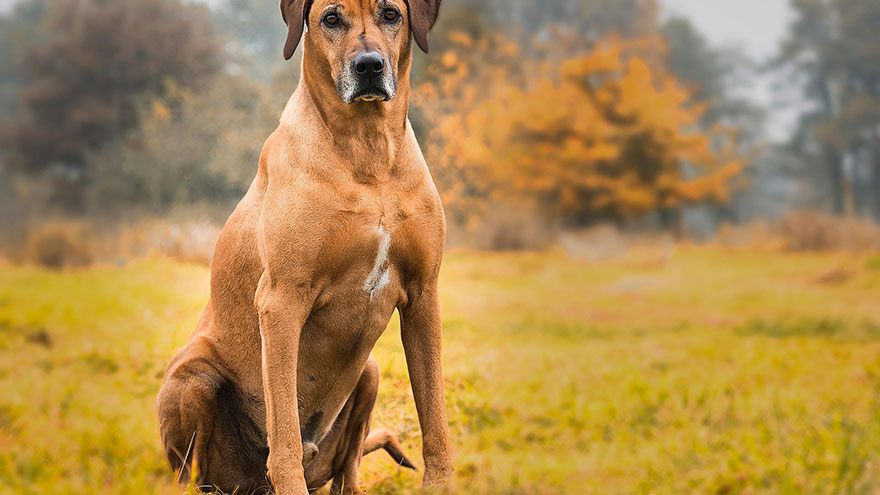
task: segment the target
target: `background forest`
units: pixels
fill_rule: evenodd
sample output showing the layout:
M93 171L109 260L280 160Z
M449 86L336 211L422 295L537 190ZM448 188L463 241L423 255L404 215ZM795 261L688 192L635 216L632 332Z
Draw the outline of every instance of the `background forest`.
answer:
M774 222L792 211L806 209L866 220L880 220L880 30L880 5L858 0L794 0L795 19L772 60L752 60L737 48L712 45L686 18L662 14L656 0L553 0L540 3L448 0L432 37L432 55L415 54L411 118L441 192L452 227L450 242L486 248L536 248L565 232L603 224L630 231L664 231L698 240L714 236L722 225L767 220ZM0 69L0 213L6 245L23 247L49 219L86 219L79 229L111 231L140 219L174 218L177 211L209 223L222 222L250 183L260 149L298 80L299 62L284 63L279 53L285 30L273 3L218 0L207 5L175 0L21 0L0 22L3 65ZM797 96L800 122L788 141L766 139L766 118L786 109L784 101L764 108L741 93L743 82L770 74L783 83L789 99ZM813 224L820 218L789 220L789 224Z

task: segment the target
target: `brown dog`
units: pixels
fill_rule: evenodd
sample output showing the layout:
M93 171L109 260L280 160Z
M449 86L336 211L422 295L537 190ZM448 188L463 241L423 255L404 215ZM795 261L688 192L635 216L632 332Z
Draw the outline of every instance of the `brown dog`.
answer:
M278 495L303 495L333 480L333 492L362 493L356 479L361 455L383 447L401 464L408 465L394 434L386 431L369 432L370 416L376 397L379 370L369 354L396 308L400 313L402 338L422 433L426 484L442 483L452 474L441 369L441 331L437 284L445 235L445 222L439 197L407 119L412 38L426 51L428 32L436 18L441 0L282 0L282 12L289 30L284 57L292 56L306 24L301 81L263 149L255 179L220 235L212 267L210 300L190 341L170 362L157 404L162 438L172 467L205 486L242 493L269 489L266 474Z

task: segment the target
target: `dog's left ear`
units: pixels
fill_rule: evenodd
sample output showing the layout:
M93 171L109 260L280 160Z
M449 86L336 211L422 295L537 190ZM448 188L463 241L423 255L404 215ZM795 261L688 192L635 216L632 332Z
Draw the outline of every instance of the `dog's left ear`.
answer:
M282 17L288 28L288 33L283 52L286 60L291 58L302 36L304 25L307 19L308 13L312 0L281 0L280 5Z
M427 36L436 21L439 11L441 0L406 0L408 8L410 27L416 42L423 52L427 53L429 49Z

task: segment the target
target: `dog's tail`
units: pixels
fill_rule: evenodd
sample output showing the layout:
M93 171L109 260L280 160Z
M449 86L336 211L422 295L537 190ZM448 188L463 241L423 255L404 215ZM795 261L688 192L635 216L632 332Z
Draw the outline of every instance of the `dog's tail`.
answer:
M397 434L386 429L381 429L370 432L364 443L363 456L379 449L383 449L399 464L404 467L416 470L416 466L406 457L400 444L399 438Z

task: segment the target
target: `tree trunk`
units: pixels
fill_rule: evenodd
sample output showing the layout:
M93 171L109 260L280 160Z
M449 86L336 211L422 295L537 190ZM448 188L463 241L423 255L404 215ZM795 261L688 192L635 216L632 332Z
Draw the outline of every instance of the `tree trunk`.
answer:
M837 215L843 215L845 212L845 190L843 166L841 157L829 149L826 154L829 171L829 184L831 199L832 212Z
M828 144L824 145L826 162L829 168L829 175L832 212L837 215L843 215L845 211L845 195L843 162L845 154L837 152L832 148ZM820 71L819 78L821 82L820 87L820 95L823 112L827 119L834 119L837 113L835 101L830 83L830 79L825 73Z
M683 209L680 207L665 208L661 212L661 221L665 228L669 230L672 233L676 240L682 240L684 237L684 228Z
M874 167L872 179L872 185L870 193L873 200L873 217L876 222L880 222L880 153L879 155L874 157Z

